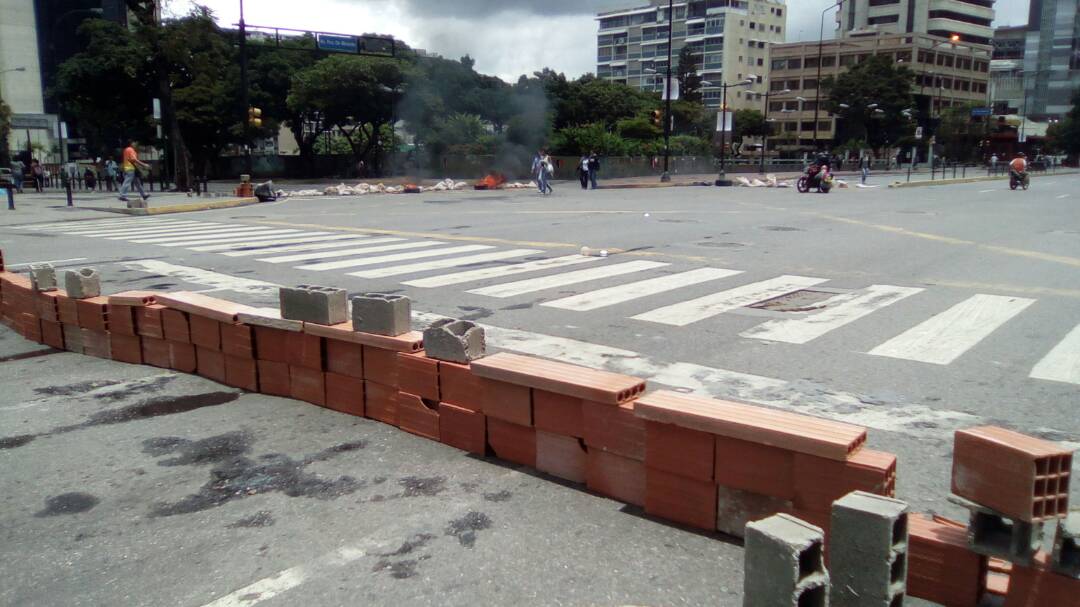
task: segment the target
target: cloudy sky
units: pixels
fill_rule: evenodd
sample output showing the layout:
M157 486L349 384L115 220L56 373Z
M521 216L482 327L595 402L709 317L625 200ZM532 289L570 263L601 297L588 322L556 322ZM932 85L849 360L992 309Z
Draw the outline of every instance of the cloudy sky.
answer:
M352 34L377 32L392 35L415 48L423 48L454 59L466 54L476 58L478 70L511 81L546 66L574 77L595 69L595 56L597 24L593 17L597 11L645 5L649 0L305 0L301 2L276 0L244 0L246 23ZM816 39L822 10L835 0L788 0L789 10L788 27L789 41ZM1026 23L1028 0L997 0L998 26ZM213 10L224 26L239 21L239 0L197 0ZM170 0L169 8L172 13L185 12L193 0Z

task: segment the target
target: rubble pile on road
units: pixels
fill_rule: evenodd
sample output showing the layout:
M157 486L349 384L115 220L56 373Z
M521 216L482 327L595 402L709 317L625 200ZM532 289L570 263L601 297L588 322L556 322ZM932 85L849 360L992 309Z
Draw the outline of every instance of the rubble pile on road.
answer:
M1005 596L1005 607L1073 604L1080 589L1080 514L1067 515L1071 453L1058 445L994 427L958 431L954 450L953 493L972 513L968 524L915 514L895 498L897 456L866 447L866 428L759 406L664 390L647 392L644 379L506 352L487 355L483 329L470 321L443 320L418 333L411 326L411 300L401 295L370 293L349 298L343 289L307 285L280 289L280 309L256 308L192 292L127 292L101 296L98 272L84 268L58 282L51 266L33 266L33 277L4 270L0 251L0 311L4 323L29 339L80 354L192 373L243 390L296 399L351 415L370 418L480 456L493 456L582 486L593 493L643 508L647 514L685 526L746 538L745 605L827 605L831 593L833 605L897 605L905 594L950 605L975 607L988 593ZM1052 554L1039 549L1044 525L1055 524L1056 544Z
M362 182L352 186L342 183L321 189L305 189L292 191L278 190L276 194L278 198L325 196L359 196L373 194L394 194L428 192L457 192L471 189L467 182L447 178L431 186L388 186L382 183L371 184ZM532 182L525 183L514 182L502 184L499 189L510 189L515 190L537 188L536 184Z
M735 179L735 184L740 187L751 187L758 188L762 187L775 188L788 188L792 187L790 182L786 181L780 181L774 174L768 174L764 181L757 178L751 179L740 176Z

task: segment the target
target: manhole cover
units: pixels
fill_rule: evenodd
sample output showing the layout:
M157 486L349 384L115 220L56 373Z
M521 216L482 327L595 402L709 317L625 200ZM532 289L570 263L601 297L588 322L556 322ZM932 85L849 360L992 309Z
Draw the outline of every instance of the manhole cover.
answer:
M824 308L822 302L836 296L836 293L808 290L799 290L770 299L764 300L748 306L750 308L779 312L808 312Z

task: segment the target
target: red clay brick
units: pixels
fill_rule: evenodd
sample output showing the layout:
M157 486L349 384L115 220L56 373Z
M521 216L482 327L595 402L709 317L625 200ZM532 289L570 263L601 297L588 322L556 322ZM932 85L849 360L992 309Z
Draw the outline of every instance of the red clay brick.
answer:
M39 343L43 343L44 339L40 321L36 315L29 313L20 313L18 324L21 334L28 339Z
M180 342L175 342L169 341L169 353L170 359L169 368L185 373L195 373L197 370L197 359L196 348L193 344Z
M1014 564L1010 576L1004 607L1080 606L1080 598L1076 595L1080 587L1080 581L1055 573L1049 569L1049 555L1041 550L1035 557L1033 566Z
M533 390L532 396L534 424L537 429L553 433L580 438L584 436L583 406L584 402L580 398L553 393L543 390Z
M531 468L536 468L536 433L535 428L520 425L504 421L496 418L488 417L487 421L488 429L488 443L496 457Z
M83 353L87 355L105 359L111 359L111 349L109 339L109 334L105 332L86 329L81 330L83 349Z
M109 303L109 333L131 336L139 335L135 330L135 310L130 306L115 306Z
M82 329L72 324L61 323L61 325L64 335L65 350L75 353L85 354L85 347L83 343Z
M207 296L202 294L187 292L174 292L172 293L158 293L154 294L158 303L186 312L194 316L201 316L227 323L234 323L238 322L237 315L241 312L257 312L252 307Z
M717 486L710 481L703 481L660 470L647 465L646 470L646 484L645 509L648 514L688 526L711 531L715 529L717 510Z
M583 443L578 438L547 432L536 429L536 468L540 471L568 481L579 483L586 483L586 462L587 452Z
M480 455L486 455L487 439L487 425L486 416L479 412L444 402L439 404L440 426L440 441L446 444L468 452Z
M598 449L643 462L646 456L646 421L634 415L634 402L613 406L608 404L585 401L583 407L584 438L590 450Z
M439 372L439 361L428 358L421 352L416 354L408 353L397 353L397 384L400 391L434 401L440 401Z
M291 394L293 398L321 406L325 406L326 400L325 373L321 371L302 366L290 366L290 380Z
M594 448L590 448L587 453L586 466L586 484L589 490L604 496L644 508L646 491L646 470L644 462Z
M167 308L161 310L162 325L165 339L173 342L184 343L191 343L191 334L188 320L186 314L180 311Z
M473 373L485 378L606 403L615 404L631 401L645 391L645 381L621 374L596 370L560 362L503 352L472 362Z
M794 477L794 453L788 450L726 437L717 436L716 439L714 477L716 484L753 493L790 500L795 496Z
M110 333L110 348L112 359L121 362L132 364L143 364L143 360L141 338L137 336L130 336L113 333Z
M224 354L217 350L196 346L197 364L197 373L201 376L218 382L223 384L226 383L226 374Z
M365 407L367 417L374 419L393 426L399 426L398 405L397 397L398 391L395 387L389 386L370 380L365 380Z
M399 427L403 430L416 435L438 441L440 436L440 419L436 401L434 409L420 396L398 391L398 411Z
M62 325L60 323L47 320L41 320L42 339L45 344L57 349L64 350L64 342Z
M44 321L59 322L58 301L61 296L66 296L63 291L57 291L43 292L38 294L37 307L39 317Z
M245 390L251 392L257 392L258 388L257 365L254 359L246 357L240 357L225 355L226 377L226 384L230 386Z
M142 337L142 353L144 363L153 366L166 369L171 368L171 354L168 341L147 337Z
M652 469L661 470L709 483L713 482L715 455L715 437L711 434L669 424L654 422L646 422L646 465Z
M979 604L984 590L987 568L987 558L969 550L966 530L952 525L929 520L920 515L912 513L908 520L909 536L908 571L907 588L910 596L953 607L974 607Z
M191 343L203 349L221 351L221 338L220 323L217 321L208 317L191 314L189 320Z
M136 332L139 336L152 338L161 340L165 338L162 314L165 306L155 305L136 307L134 308Z
M490 418L497 419L523 426L533 426L531 389L525 386L521 386L490 379L481 379L482 409L483 413Z
M221 327L222 351L227 355L242 358L253 359L255 356L254 342L251 327L243 324L227 324L223 323Z
M300 367L320 371L324 370L323 361L323 339L319 336L296 332L285 332L286 336L288 362L291 367Z
M257 359L261 360L284 363L289 363L289 353L290 341L288 336L291 332L275 328L260 326L253 327Z
M794 492L793 501L796 509L828 514L834 501L855 490L893 497L895 493L896 455L863 448L844 462L798 453L794 454L793 479Z
M363 346L364 377L368 380L376 382L385 386L398 388L398 374L397 351L389 350L368 346Z
M353 377L326 371L325 375L326 389L326 407L339 412L361 417L365 417L365 390L363 380Z
M363 349L362 345L350 342L327 338L326 343L326 371L358 379L364 379L363 360Z
M82 328L100 332L104 332L109 328L107 323L108 313L107 298L103 297L96 297L88 299L75 300L78 317L78 324Z
M264 394L285 397L292 397L289 368L287 363L267 360L258 360L257 365L259 385L259 392Z
M481 379L472 372L469 365L440 361L439 366L441 401L471 411L478 412L482 411L482 394Z
M57 298L58 312L58 317L61 323L72 325L78 325L78 313L77 300L65 296ZM130 324L131 329L130 333L124 333L134 335L133 319ZM127 310L130 316L130 306ZM125 319L121 318L118 320L122 321ZM118 328L123 328L123 324Z

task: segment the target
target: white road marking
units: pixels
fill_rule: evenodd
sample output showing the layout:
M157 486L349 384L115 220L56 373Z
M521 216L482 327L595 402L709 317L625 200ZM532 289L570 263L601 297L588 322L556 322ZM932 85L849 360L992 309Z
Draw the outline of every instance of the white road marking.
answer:
M406 260L434 257L492 249L495 247L488 245L467 245L442 249L409 252L379 256L362 259L352 259L299 266L296 268L303 270L321 271L373 265Z
M92 237L100 237L121 236L145 234L164 234L178 232L183 232L200 229L221 229L227 225L193 221L191 222L179 222L165 226L150 227L146 226L130 227L132 226L73 230L66 230L61 233L65 234Z
M409 286L428 288L452 285L492 278L496 278L581 264L599 262L602 258L577 255L570 255L562 257L531 261L519 264L480 269L408 281L402 283Z
M657 309L634 316L634 319L676 326L685 326L729 311L805 288L826 282L826 279L799 276L786 275L743 286Z
M685 287L742 274L742 271L707 267L593 291L544 303L543 306L576 311L590 311Z
M17 264L5 264L6 269L7 268L28 267L35 264L44 264L46 263L56 265L71 262L83 261L88 258L76 258L53 260L46 260L29 262Z
M868 354L942 365L947 365L976 345L995 330L1035 302L1034 299L978 294L935 316L871 350Z
M472 264L497 261L544 252L542 250L532 249L514 249L505 251L498 251L474 255L394 266L350 273L348 275L364 278L377 278L424 272L431 270L465 266Z
M989 189L987 190L982 190L978 192L981 194L989 193L994 192L999 190Z
M203 252L220 252L224 255L233 257L250 256L278 252L286 252L305 249L278 245L295 245L306 246L310 243L328 243L332 245L338 242L345 243L359 242L370 237L347 234L331 234L326 236L306 237L290 237L261 242L256 246L250 246L233 243L217 245L210 245L191 247L191 250Z
M132 238L112 238L108 240L123 240L134 243L143 244L156 244L187 241L196 241L219 237L223 238L235 236L255 236L261 234L271 235L276 233L287 234L301 232L296 229L273 229L265 227L237 227L203 233L131 239Z
M468 291L469 293L500 298L506 298L539 291L634 273L670 265L666 263L647 261L633 261L623 263L562 273L553 275L488 286Z
M178 219L154 218L140 218L138 219L122 219L86 221L70 221L41 224L37 224L30 226L25 226L25 229L44 231L60 231L68 229L93 229L97 226L105 227L110 226L135 225L141 224L150 225L156 225L182 221Z
M1062 194L1064 195L1060 195L1056 198L1060 199L1064 199L1069 197L1071 195L1067 194Z
M274 240L284 236L295 237L316 237L327 234L326 232L305 232L293 230L288 230L283 233L279 231L265 232L239 236L231 236L226 238L216 237L207 237L203 240L175 242L171 243L161 243L161 246L172 247L182 247L189 248L198 245L223 244L256 244L263 241Z
M255 294L264 294L268 291L276 292L279 286L273 283L233 276L193 267L177 265L157 260L138 260L120 263L125 267L144 271L153 274L178 278L183 281L212 287L209 291L225 290Z
M304 253L292 255L261 258L256 260L269 263L286 263L343 257L360 256L372 253L431 247L446 244L439 241L426 241L406 242L401 238L388 237L372 239L363 242L361 247L341 250L333 250L316 253ZM380 243L399 243L400 244L384 245ZM382 246L368 246L366 245L380 244ZM275 253L274 250L267 253Z
M805 317L769 321L741 333L742 337L798 344L804 344L833 330L837 329L924 290L920 288L899 287L887 285L873 285L865 289L836 296L821 303L824 309Z
M1029 377L1038 379L1075 384L1080 384L1080 325L1078 325L1042 359L1034 367Z

